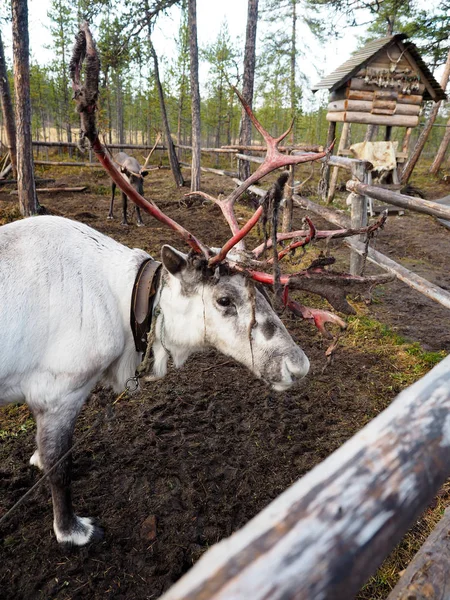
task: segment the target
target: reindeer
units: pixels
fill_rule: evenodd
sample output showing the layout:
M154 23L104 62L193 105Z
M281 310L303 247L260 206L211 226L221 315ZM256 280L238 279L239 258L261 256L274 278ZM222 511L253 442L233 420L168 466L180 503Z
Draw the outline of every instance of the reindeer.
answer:
M150 154L142 168L136 158L130 156L124 152L118 152L113 157L113 161L128 183L135 189L137 193L143 196L143 180L148 174L147 165ZM122 226L128 226L127 213L127 196L122 190ZM114 219L113 209L116 187L116 182L112 179L111 184L112 193L109 212L107 219ZM137 223L138 226L144 226L139 206L135 206Z
M95 125L95 107L98 85L98 56L87 24L78 36L71 64L72 81L82 120L82 129L104 167L126 195L157 219L177 232L192 249L188 255L168 245L161 247L161 264L142 250L128 248L87 226L61 217L39 216L4 225L0 230L0 303L2 314L2 332L0 348L0 403L26 402L35 416L37 427L37 448L29 462L48 473L52 495L54 518L53 526L58 542L81 546L102 536L102 530L90 517L78 517L72 507L70 454L75 421L90 391L99 382L121 393L129 379L134 379L152 353L152 379L164 378L170 356L176 368L180 368L192 353L214 348L241 363L276 391L286 390L308 374L309 360L301 348L295 343L259 288L259 284L284 286L283 303L295 313L312 320L321 328L328 320L346 326L342 320L329 312L303 307L287 295L288 286L318 292L317 268L291 275L271 275L257 269L269 263L260 261L261 248L246 252L243 239L259 220L269 200L279 207L285 173L268 193L266 199L244 226L239 229L233 207L236 200L259 176L281 166L314 160L325 156L326 152L299 156L281 156L276 146L289 131L274 141L254 118L248 106L243 105L265 137L269 150L265 161L252 176L225 200L217 200L234 235L217 251L210 248L140 195L116 169L98 138ZM287 235L275 233L264 245L272 248L274 260L281 260L290 249L304 245L320 234L309 221L309 231L290 232L295 241L279 253L277 243ZM337 296L333 278L328 278L324 296L345 310L345 295ZM87 87L79 85L80 70L87 53ZM367 286L375 282L367 278Z

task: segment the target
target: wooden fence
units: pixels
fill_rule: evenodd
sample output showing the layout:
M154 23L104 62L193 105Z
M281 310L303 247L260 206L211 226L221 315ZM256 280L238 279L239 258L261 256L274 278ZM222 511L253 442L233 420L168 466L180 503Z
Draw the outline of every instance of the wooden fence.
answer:
M389 407L329 457L293 485L239 531L209 549L190 571L163 596L164 600L351 600L432 499L450 472L450 355L419 381L402 392ZM403 598L444 598L420 594L430 588L430 581L425 574L421 581L415 583L414 594Z

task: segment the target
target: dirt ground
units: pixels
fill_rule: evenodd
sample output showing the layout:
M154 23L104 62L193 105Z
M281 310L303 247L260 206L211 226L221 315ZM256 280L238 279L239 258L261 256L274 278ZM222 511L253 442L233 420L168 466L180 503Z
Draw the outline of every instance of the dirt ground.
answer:
M296 389L275 394L227 357L211 353L191 358L183 370L172 369L163 381L145 385L141 392L112 406L115 396L107 390L95 389L77 422L76 439L85 433L98 418L99 423L74 453L74 502L78 514L94 516L106 531L103 542L80 549L58 547L52 529L51 497L45 484L36 490L1 527L0 596L6 599L58 599L99 598L155 599L172 585L210 546L240 528L286 488L331 453L385 407L406 383L392 374L397 358L378 351L378 332L358 338L359 319L352 318L333 363L324 371L326 345L312 325L287 316L286 325L311 359L311 374ZM388 335L402 336L429 351L450 351L450 312L399 282L375 290L370 306L363 298L352 299L359 315L387 326ZM115 222L106 221L108 178L99 171L84 170L57 175L57 184L90 185L87 193L41 196L41 202L53 213L78 219L132 247L141 247L157 256L161 243L169 241L182 250L183 246L173 234L144 214L146 228L137 228L134 219L128 229L120 226L118 201ZM443 288L450 289L450 233L431 218L411 213L391 219L375 241L376 248ZM0 517L39 479L39 473L27 463L34 450L34 426L24 406L0 410ZM179 202L184 194L175 188L168 171L152 171L145 182L146 196L210 245L219 245L229 234L215 205L197 203L188 209ZM204 189L214 195L231 189L225 178L205 174ZM0 187L0 210L14 205L9 193ZM429 198L447 195L450 189L437 185L426 191ZM349 251L336 249L342 264ZM297 210L296 220L299 225L304 212ZM326 224L310 215L319 228Z

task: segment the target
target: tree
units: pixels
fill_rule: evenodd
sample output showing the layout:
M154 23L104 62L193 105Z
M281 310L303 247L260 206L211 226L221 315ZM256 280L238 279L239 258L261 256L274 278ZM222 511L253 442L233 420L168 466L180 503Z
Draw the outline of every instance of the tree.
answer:
M259 0L248 0L248 6L245 47L244 60L244 67L242 89L242 93L243 97L251 108L253 105L254 83L255 74L256 54L256 39L258 16L258 4ZM239 144L246 146L251 144L252 126L250 119L244 109L242 110L239 138ZM250 162L239 160L239 177L243 180L247 179L250 174Z
M223 143L231 144L230 135L231 123L233 116L234 94L230 83L236 84L238 77L238 68L237 64L238 52L233 48L226 21L221 26L217 39L203 50L202 55L208 61L209 65L207 89L209 97L205 106L208 110L207 124L214 130L214 139L213 143L217 148ZM235 70L234 77L231 71Z
M47 15L51 22L50 29L51 34L56 57L52 65L55 76L55 82L57 86L60 100L60 118L66 133L67 142L72 142L71 116L73 112L69 91L68 70L68 57L72 48L68 48L68 40L73 40L76 28L76 24L73 11L73 7L70 0L52 0L51 7Z
M21 215L28 216L37 213L40 208L36 194L32 148L29 60L28 6L26 0L12 0L13 45L14 67L14 82L16 106L18 192Z
M196 15L196 0L188 0L188 23L189 37L190 59L190 76L191 98L192 128L192 153L191 176L191 192L200 190L200 172L201 150L201 130L200 107L200 98L198 68L197 20Z
M6 134L7 137L11 163L14 177L17 177L16 142L16 127L10 89L6 62L1 34L0 31L0 92L1 106L4 119Z
M419 159L437 116L441 105L442 101L439 101L434 104L426 123L417 141L413 151L404 165L401 175L401 183L407 183ZM441 78L440 85L445 91L450 77L450 49L449 51L445 68Z

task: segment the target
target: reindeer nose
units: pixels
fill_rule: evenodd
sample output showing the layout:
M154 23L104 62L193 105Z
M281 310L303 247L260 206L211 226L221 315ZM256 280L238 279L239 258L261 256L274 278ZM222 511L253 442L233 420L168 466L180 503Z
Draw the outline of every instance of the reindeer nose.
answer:
M286 366L289 373L294 380L302 379L308 374L310 366L310 362L306 355L302 351L300 355L294 360L287 358L286 362Z

